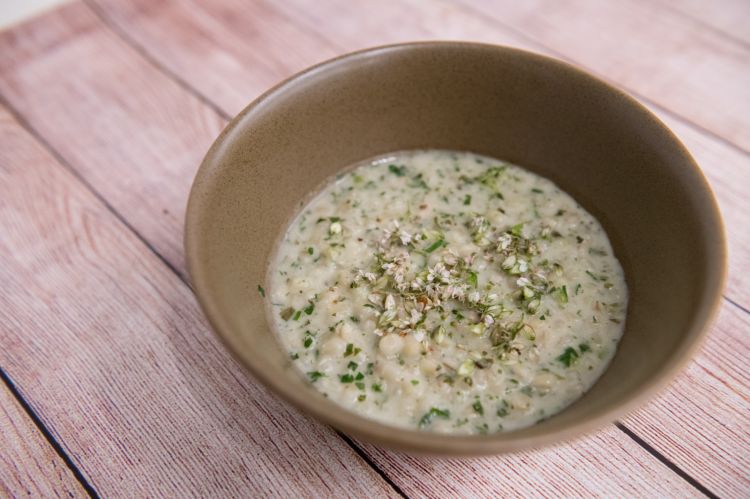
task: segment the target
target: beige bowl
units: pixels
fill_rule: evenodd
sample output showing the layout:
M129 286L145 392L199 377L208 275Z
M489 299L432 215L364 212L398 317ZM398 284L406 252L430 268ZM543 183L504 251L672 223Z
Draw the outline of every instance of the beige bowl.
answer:
M189 271L201 306L219 337L256 377L290 403L347 433L378 444L410 451L457 455L486 454L520 450L569 439L619 418L646 401L675 376L699 346L720 299L724 279L726 252L721 218L711 192L697 165L674 135L647 110L622 92L571 66L543 56L504 47L468 43L434 42L387 46L350 54L321 64L288 79L253 102L230 123L210 149L197 174L188 204L185 242ZM275 337L258 286L265 285L273 246L312 189L349 164L392 151L430 148L464 150L511 161L553 180L603 223L626 274L630 295L626 330L611 366L587 394L557 416L520 431L483 436L451 436L390 427L354 414L323 397L298 373Z

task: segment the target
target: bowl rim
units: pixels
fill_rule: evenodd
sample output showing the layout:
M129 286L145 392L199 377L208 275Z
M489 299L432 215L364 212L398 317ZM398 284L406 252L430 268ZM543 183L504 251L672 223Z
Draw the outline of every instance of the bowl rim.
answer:
M583 436L614 422L647 403L677 377L704 344L709 328L719 311L727 276L727 253L725 228L715 196L705 176L687 149L671 130L643 104L613 85L560 59L517 48L479 42L434 40L397 43L369 47L322 61L281 81L257 97L229 122L212 144L200 165L190 191L185 218L184 247L189 279L198 302L213 331L234 357L258 380L286 402L349 435L393 449L419 454L454 456L474 456L507 453L561 443ZM637 390L618 403L599 409L583 421L537 435L514 437L519 432L497 433L490 435L458 435L427 432L391 426L356 414L334 403L334 410L312 402L310 395L290 387L280 378L271 376L255 366L243 352L235 348L227 332L230 328L221 315L218 302L206 291L208 276L199 259L200 233L196 228L202 207L202 192L208 182L201 181L209 175L213 164L220 161L221 149L227 137L243 124L248 114L271 101L275 95L311 76L361 59L390 53L428 48L496 50L520 57L534 59L543 64L557 66L604 87L611 93L639 111L644 118L663 130L672 141L688 166L699 181L706 196L707 212L703 215L712 222L716 238L712 247L716 257L707 264L707 281L701 301L702 309L686 330L682 344L661 368Z

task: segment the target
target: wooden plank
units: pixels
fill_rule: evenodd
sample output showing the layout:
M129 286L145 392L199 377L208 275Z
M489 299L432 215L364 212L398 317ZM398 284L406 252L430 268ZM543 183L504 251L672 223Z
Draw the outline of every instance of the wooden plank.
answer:
M330 7L341 15L327 17L327 9L289 10L286 15L295 15L311 29L319 29L319 35L336 39L342 46L326 45L324 51L351 49L369 45L423 37L460 37L469 35L482 36L488 41L522 45L522 41L503 35L504 39L495 38L495 32L479 21L466 20L465 14L457 13L453 7L423 13L411 10L411 4L406 4L405 10L388 9L393 4L386 2L367 9L366 4L354 5L349 2L339 2ZM655 110L682 139L705 170L717 194L727 222L731 258L729 292L735 300L746 303L750 300L747 281L742 283L743 269L750 269L749 233L731 228L748 226L750 209L745 193L750 187L749 178L741 173L750 167L748 157L735 149L711 138L669 115ZM174 45L159 27L163 21L160 17L166 13L173 18L177 9L185 19L186 26L170 25L170 29L189 30L197 21L190 21L180 7L170 3L170 8L156 12L122 9L123 3L105 4L106 11L123 29L162 63L179 73L179 59L191 60L196 56L190 44ZM274 31L279 25L262 23L262 16L268 6L253 8L259 3L246 4L240 9L232 10L234 4L221 1L213 4L223 11L231 10L234 23L205 36L214 38L213 52L218 59L220 54L234 61L233 66L250 66L248 57L223 50L222 32L235 30L234 25L252 29L256 37L261 31L265 50L282 58L284 47L275 42ZM682 432L682 427L661 412L640 411L637 420L661 428L674 438L659 448L665 455L687 465L686 461L680 458L679 439L696 437ZM704 462L740 461L733 434L718 429L712 434L719 448L697 446ZM206 92L212 79L224 79L224 83L243 88L247 75L224 75L219 68L196 75L191 81L201 92ZM731 490L741 475L723 475L707 467L702 468L690 467L699 479L716 486L720 490ZM693 418L693 424L698 426L712 423L704 420L705 414L686 412L680 417ZM734 411L733 419L746 422L746 408L738 404L729 409ZM397 22L399 16L420 19L419 25ZM225 105L237 106L233 98L224 101L222 96L211 96ZM726 367L729 371L738 372L743 368L740 362ZM317 47L304 45L296 50L315 52ZM700 393L704 397L717 395L715 389ZM169 46L169 58L161 52L164 46ZM731 449L730 453L721 455L721 447ZM285 26L282 31L288 34L292 28ZM658 443L647 436L647 441L654 445ZM232 36L240 36L242 32L238 31Z
M182 268L182 228L186 200L194 174L205 152L227 121L161 72L101 25L88 8L79 3L72 3L41 17L0 34L0 93L23 113L40 133L54 138L56 148L119 212L128 214L128 221L175 267Z
M737 367L747 365L747 354L750 350L750 315L730 304L725 304L702 352L688 368L665 393L642 410L635 413L624 421L627 426L693 477L699 477L702 484L721 497L744 497L750 490L750 384L745 370Z
M170 71L189 81L191 87L197 84L199 92L214 102L229 116L235 115L259 94L290 75L320 61L337 55L339 50L316 34L309 31L301 30L270 4L237 0L224 0L215 4L188 0L167 1L137 0L94 0L86 2L117 31L121 32ZM195 71L202 67L211 68L206 71Z
M0 380L0 447L3 451L0 455L0 497L86 497L86 492L63 460L56 452L21 406L5 383Z
M700 493L676 474L666 472L667 467L654 459L645 459L646 451L614 426L593 435L548 449L468 460L463 459L442 459L391 453L370 445L364 447L371 459L410 497L677 497L701 497Z
M700 23L691 21L656 3L639 0L604 2L596 0L570 0L563 2L548 0L525 2L481 0L458 0L470 9L522 33L537 42L640 95L651 100L722 137L745 151L750 151L750 118L742 104L750 101L750 51Z
M283 497L353 495L394 496L394 490L331 429L301 415L268 393L238 366L208 328L188 287L171 271L90 192L32 139L4 109L0 109L0 247L0 324L0 362L96 490L104 495L201 497L214 496Z
M664 7L685 15L690 19L711 27L743 44L750 44L750 3L745 0L725 0L709 2L702 0L681 0L677 2L666 0L658 0ZM649 0L640 0L645 2Z
M423 38L452 39L471 38L523 48L540 49L515 35L467 14L458 7L444 3L441 8L425 8L423 3L406 0L377 3L354 3L342 0L327 1L328 8L306 8L308 0L292 0L272 5L262 1L246 2L219 0L209 5L135 0L128 2L99 0L104 17L162 64L182 78L189 78L191 85L229 114L235 113L266 88L263 84L268 79L275 81L291 74L303 65L366 46ZM750 200L745 194L750 187L750 176L741 173L750 169L750 156L711 138L651 105L652 110L674 130L699 161L715 190L728 227L744 227L750 223ZM730 264L728 295L734 300L750 308L750 281L742 278L744 269L750 269L750 232L729 230ZM263 53L263 60L279 60L271 77L266 79L259 75L268 64L259 62L257 53ZM402 17L421 20L415 24L399 22ZM208 22L213 18L232 19L232 23ZM194 72L191 67L209 67L208 71ZM288 19L274 11L275 7L283 10ZM289 39L302 41L290 48ZM318 30L315 36L307 33L312 29ZM325 37L335 39L337 43L325 41ZM251 37L243 38L245 32L253 33ZM338 12L336 16L327 15L331 11Z

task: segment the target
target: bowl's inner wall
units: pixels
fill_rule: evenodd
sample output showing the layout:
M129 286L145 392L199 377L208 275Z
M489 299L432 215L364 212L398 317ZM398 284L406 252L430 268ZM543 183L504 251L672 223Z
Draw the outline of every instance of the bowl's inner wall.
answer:
M642 110L611 89L563 65L513 51L457 47L440 50L429 46L408 50L390 49L337 62L285 85L245 114L208 156L195 190L203 207L189 231L200 233L198 248L202 277L227 339L258 372L282 379L301 391L310 389L288 370L287 354L281 351L267 323L257 285L264 282L273 243L310 191L343 167L366 158L398 150L430 148L465 150L511 161L554 180L602 222L625 269L630 295L626 332L611 367L587 395L557 417L520 432L519 436L570 426L634 393L688 343L686 333L697 314L707 314L703 288L709 276L711 246L705 243L710 199L702 190L702 178L687 164L685 153L669 134ZM321 398L316 404L331 405Z

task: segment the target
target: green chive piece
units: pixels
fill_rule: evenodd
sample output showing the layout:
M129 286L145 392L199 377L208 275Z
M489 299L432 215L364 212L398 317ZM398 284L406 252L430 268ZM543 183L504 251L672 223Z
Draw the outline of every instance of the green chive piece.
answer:
M307 373L308 376L311 381L314 382L323 377L326 375L318 371L312 371Z
M439 239L427 247L424 251L427 253L431 253L447 244L444 240L440 239Z
M405 176L406 172L406 166L398 166L394 164L389 164L388 167L389 171L399 177Z
M266 295L265 292L264 288L260 285L258 284L257 288L259 293L261 296L261 297L265 298Z
M291 307L287 307L280 312L280 316L284 321L288 321L292 316L294 313L294 309Z
M567 347L565 350L557 359L559 361L567 367L569 367L576 362L579 356L578 352L572 347Z
M419 422L419 427L422 428L428 425L432 422L435 417L446 419L450 418L450 414L449 410L445 409L440 409L433 406L428 412L423 415Z
M484 415L484 411L483 406L480 400L476 400L472 405L472 407L476 413L481 414L479 415Z

